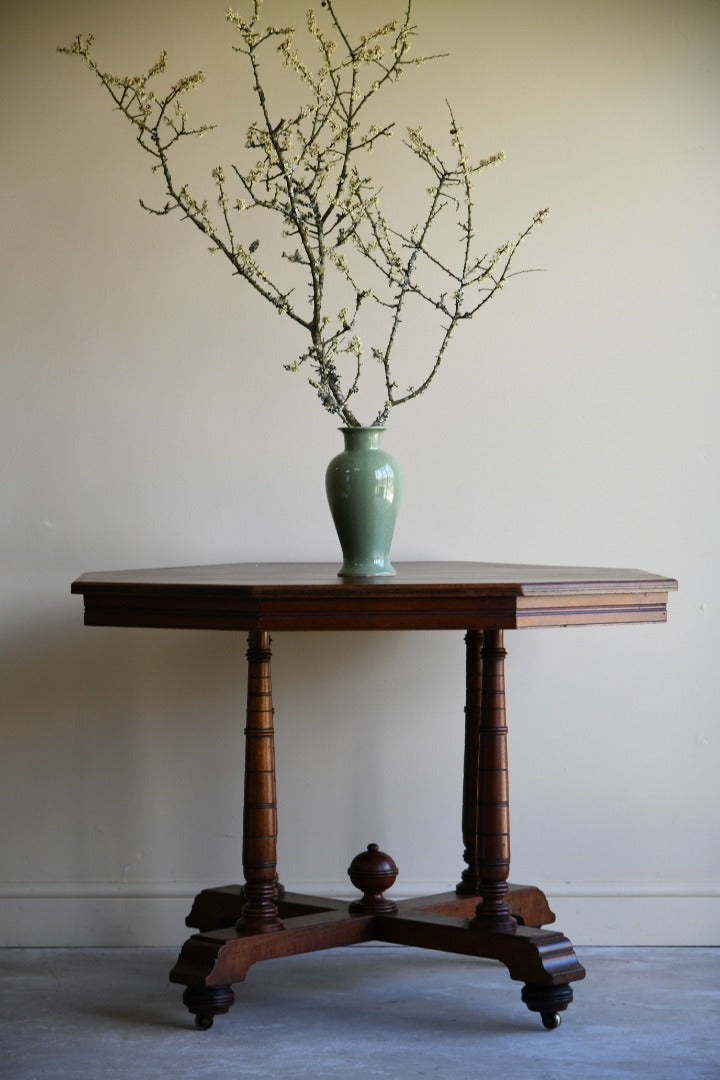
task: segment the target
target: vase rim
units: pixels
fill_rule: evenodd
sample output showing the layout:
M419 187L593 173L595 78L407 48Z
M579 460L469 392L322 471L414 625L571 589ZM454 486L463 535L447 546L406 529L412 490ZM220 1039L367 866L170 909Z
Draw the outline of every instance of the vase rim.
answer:
M385 425L346 425L338 428L337 430L343 432L350 431L348 432L359 431L382 431L386 430Z

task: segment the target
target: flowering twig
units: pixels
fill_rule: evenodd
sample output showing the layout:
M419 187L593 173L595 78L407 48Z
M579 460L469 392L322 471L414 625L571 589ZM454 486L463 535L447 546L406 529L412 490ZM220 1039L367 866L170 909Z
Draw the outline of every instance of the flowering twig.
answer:
M228 8L225 16L241 39L235 50L246 58L259 115L247 128L245 147L255 159L249 167L236 164L212 169L217 211L176 180L173 154L181 139L205 135L211 125L191 126L184 97L205 79L201 71L180 79L162 93L155 89L168 64L165 52L142 76L118 76L102 70L92 55L93 37L80 37L58 51L81 57L135 130L137 142L151 157L153 171L162 174L165 200L159 208L140 203L151 214L165 216L177 211L209 239L211 250L226 256L234 271L281 314L293 320L309 337L308 347L286 369L303 370L325 408L351 427L359 424L351 403L358 392L365 351L358 324L369 304L378 311L369 331L375 338L369 352L382 368L385 398L372 423L384 424L393 408L421 395L436 376L457 325L472 318L506 283L517 248L548 212L540 211L518 235L491 254L475 255L473 178L479 171L502 160L502 153L471 165L452 109L448 106L453 162L447 163L427 140L421 127L409 128L404 144L431 176L426 209L420 220L408 230L387 222L380 207L379 189L360 164L379 142L393 136L393 122L380 126L366 121L368 104L400 79L407 68L438 57L409 57L415 28L411 20L412 0L405 0L404 14L353 40L340 21L334 0L323 0L327 27L322 29L313 10L307 13L306 28L318 56L314 65L295 47L295 29L261 22L261 0L248 0L248 15ZM400 389L391 367L409 301L427 304L440 315L441 336L417 384ZM305 299L298 299L298 289L281 287L277 273L258 253L261 241L250 230L249 210L259 210L276 217L284 244L282 255L306 286ZM291 116L277 117L268 98L263 66L269 50L298 78L306 96ZM433 245L440 220L446 234L449 217L459 231L456 262L447 263ZM337 277L348 298L340 309L327 311L337 292L327 285L331 276Z

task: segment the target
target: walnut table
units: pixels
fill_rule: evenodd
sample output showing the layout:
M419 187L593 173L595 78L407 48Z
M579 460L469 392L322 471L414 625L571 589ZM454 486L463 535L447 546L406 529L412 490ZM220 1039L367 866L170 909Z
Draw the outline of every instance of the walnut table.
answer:
M573 996L571 984L585 975L569 940L559 932L541 928L555 919L538 887L508 884L510 858L507 741L504 682L505 629L665 621L668 591L677 588L675 580L636 570L451 562L397 564L397 577L349 580L337 578L335 564L243 564L83 574L71 588L84 596L86 625L245 631L248 635L248 681L243 836L243 883L202 890L185 923L199 932L187 939L169 979L186 987L183 998L199 1029L211 1026L214 1016L227 1012L234 999L232 984L243 980L250 965L261 960L374 940L496 959L506 966L512 979L523 982L522 1000L549 1027L556 1027ZM351 879L362 894L353 903L285 892L276 875L277 824L271 672L271 631L464 630L466 650L466 696L462 828L465 867L455 891L396 903L384 894L396 879L395 863L373 844L351 861Z

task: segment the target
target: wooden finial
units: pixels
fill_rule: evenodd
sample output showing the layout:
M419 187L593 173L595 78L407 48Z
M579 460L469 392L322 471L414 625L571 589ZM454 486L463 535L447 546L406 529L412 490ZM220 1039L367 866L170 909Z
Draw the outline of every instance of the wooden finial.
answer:
M351 881L364 894L362 899L354 901L349 906L350 912L368 914L388 914L397 912L397 905L383 896L383 890L391 888L397 877L398 869L392 858L379 850L378 844L370 843L366 850L355 857L348 870Z

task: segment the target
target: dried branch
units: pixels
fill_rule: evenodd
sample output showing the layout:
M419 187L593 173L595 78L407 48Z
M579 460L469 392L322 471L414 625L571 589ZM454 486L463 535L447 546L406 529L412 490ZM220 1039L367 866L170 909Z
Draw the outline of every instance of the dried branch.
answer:
M304 371L324 407L350 426L359 425L351 404L359 389L365 349L357 327L368 301L382 317L372 321L371 355L381 365L386 396L372 423L384 424L393 408L421 395L435 379L457 325L472 318L506 283L517 248L548 212L540 211L518 235L491 254L475 255L473 178L479 171L502 160L501 153L471 165L452 109L448 105L453 162L446 164L419 127L409 128L404 144L431 176L426 209L418 222L407 230L387 222L380 207L379 187L359 166L379 141L393 137L394 122L378 126L365 120L369 103L399 80L407 69L437 56L411 58L412 0L406 0L404 13L354 40L336 12L336 0L323 0L326 26L321 28L313 11L308 12L306 27L318 55L314 63L295 48L295 29L261 22L261 0L248 0L249 15L229 8L225 16L241 39L234 48L246 61L259 116L247 128L245 148L255 159L249 167L233 162L228 172L218 165L212 171L218 214L176 179L174 154L181 140L206 135L212 125L191 126L184 97L205 80L202 71L183 77L161 93L156 88L168 65L165 52L142 76L118 76L102 70L92 55L93 38L79 36L60 52L81 57L134 129L137 141L164 182L164 201L156 208L139 201L150 214L164 217L177 211L208 238L211 251L222 253L238 275L281 314L290 318L309 335L309 345L286 370ZM410 298L433 308L440 317L441 334L417 385L399 389L391 367ZM296 288L281 287L276 266L262 265L258 238L249 231L249 209L276 216L284 244L281 254L306 287L303 300ZM277 117L266 92L271 82L263 70L270 51L295 75L306 98L291 117ZM458 231L457 258L451 266L437 251L434 241L439 220L446 227L451 216ZM348 301L332 315L329 311L332 276L348 294Z

